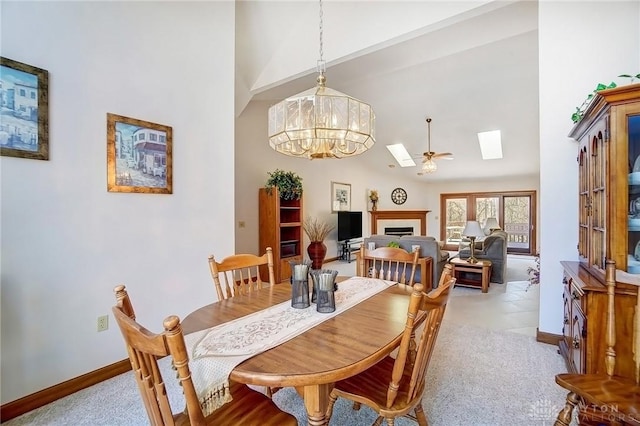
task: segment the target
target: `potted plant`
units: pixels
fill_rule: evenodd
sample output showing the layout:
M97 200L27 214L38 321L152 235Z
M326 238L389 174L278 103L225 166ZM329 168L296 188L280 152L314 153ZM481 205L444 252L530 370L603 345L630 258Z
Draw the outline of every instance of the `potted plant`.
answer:
M297 200L301 198L303 189L302 188L302 178L294 172L287 172L277 168L274 172L268 172L269 178L265 184L266 192L270 194L273 187L277 188L281 199L286 200Z
M535 256L535 266L528 267L527 272L529 276L529 285L527 286L527 290L533 285L538 285L540 281L540 255L538 252Z
M303 223L303 228L305 232L310 240L310 244L307 248L307 252L312 263L312 269L321 269L326 253L327 249L323 241L335 227L335 226L329 224L316 218L307 217Z

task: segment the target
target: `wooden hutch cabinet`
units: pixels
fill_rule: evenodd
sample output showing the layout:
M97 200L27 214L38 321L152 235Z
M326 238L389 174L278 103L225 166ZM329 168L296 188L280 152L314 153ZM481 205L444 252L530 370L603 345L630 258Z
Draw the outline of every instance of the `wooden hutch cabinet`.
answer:
M265 252L267 247L271 247L273 251L275 279L277 283L290 279L291 274L290 261L302 262L302 256L303 231L302 224L303 217L302 206L302 198L295 200L285 200L280 198L277 188L273 187L269 193L266 188L260 188L259 193L259 249L261 254ZM261 273L266 276L266 272Z
M633 378L633 363L631 349L632 321L636 301L635 288L628 283L640 283L640 83L597 92L581 119L568 135L578 141L579 209L578 262L562 262L564 273L564 314L563 337L559 345L570 372L583 373L604 373L605 318L607 298L604 282L605 259L613 259L616 264L616 326L617 374Z

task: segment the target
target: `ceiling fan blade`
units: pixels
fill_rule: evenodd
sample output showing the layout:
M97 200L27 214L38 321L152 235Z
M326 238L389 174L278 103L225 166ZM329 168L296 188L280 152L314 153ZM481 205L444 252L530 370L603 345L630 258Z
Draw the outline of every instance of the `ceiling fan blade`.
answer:
M453 153L452 153L446 152L448 153L438 153L433 155L434 158L449 157L453 157Z

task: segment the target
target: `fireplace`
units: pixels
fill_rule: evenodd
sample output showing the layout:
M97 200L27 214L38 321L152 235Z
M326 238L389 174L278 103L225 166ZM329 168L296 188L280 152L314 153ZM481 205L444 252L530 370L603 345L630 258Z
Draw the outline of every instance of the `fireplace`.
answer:
M403 228L412 227L412 235L418 235L427 236L427 230L426 217L430 210L377 210L370 212L370 221L371 235L382 233L387 227L392 228Z
M410 226L408 227L385 227L384 230L384 234L387 235L397 236L412 235L414 234L414 228Z

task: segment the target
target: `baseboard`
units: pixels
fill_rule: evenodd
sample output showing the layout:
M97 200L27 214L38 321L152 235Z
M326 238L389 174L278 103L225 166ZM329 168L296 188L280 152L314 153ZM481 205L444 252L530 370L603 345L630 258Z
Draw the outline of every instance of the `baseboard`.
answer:
M0 421L4 422L79 391L116 376L131 370L131 364L128 358L123 360L58 384L11 402L4 404L0 407Z
M537 327L536 330L536 341L543 343L550 344L555 346L559 346L559 342L563 337L562 335L552 334L554 333L541 332Z

